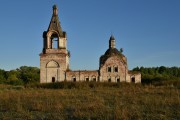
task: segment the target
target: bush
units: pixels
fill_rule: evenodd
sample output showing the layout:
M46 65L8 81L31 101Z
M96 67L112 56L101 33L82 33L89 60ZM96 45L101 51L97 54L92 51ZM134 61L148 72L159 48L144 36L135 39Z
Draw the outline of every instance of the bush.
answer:
M21 80L9 80L5 82L6 84L15 85L24 85L24 82Z
M122 83L117 83L101 82L70 82L62 81L64 82L48 83L43 83L29 84L25 85L27 89L28 88L39 88L54 89L87 89L91 88L89 89L95 88L93 89L98 88L120 88L122 85L125 86L131 83L126 83L120 82Z

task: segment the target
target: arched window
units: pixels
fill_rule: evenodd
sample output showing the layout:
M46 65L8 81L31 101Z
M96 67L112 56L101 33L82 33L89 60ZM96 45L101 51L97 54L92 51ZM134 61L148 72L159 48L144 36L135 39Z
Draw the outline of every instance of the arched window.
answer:
M111 77L109 75L108 79L108 82L111 82Z
M116 78L116 82L120 82L120 77L118 75Z
M118 72L118 66L114 66L114 72Z
M74 82L76 82L76 77L74 75L72 78L73 83Z
M85 81L88 82L89 82L89 77L85 77Z
M107 72L111 72L112 70L111 71L111 66L108 66L107 68Z
M96 82L96 76L92 76L92 81Z

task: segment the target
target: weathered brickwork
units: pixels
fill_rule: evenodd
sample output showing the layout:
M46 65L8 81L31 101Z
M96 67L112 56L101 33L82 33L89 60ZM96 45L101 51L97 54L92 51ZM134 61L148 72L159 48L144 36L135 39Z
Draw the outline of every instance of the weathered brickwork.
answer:
M120 83L120 81L125 81L126 77L127 69L125 64L116 56L111 56L113 57L108 58L105 63L101 68L100 66L100 80L103 81L107 81L109 80L113 82L117 82L118 78ZM109 72L108 70L109 68Z
M40 82L43 83L59 82L64 81L75 82L84 81L115 82L127 82L140 83L141 81L141 75L140 73L128 71L127 59L122 53L122 51L118 51L115 46L115 39L112 35L109 40L109 47L105 53L105 54L100 57L99 64L99 70L89 71L91 70L79 70L71 71L69 67L69 60L70 54L68 50L67 49L67 39L66 32L62 31L58 16L58 9L56 5L54 5L53 8L53 12L51 20L47 31L44 31L43 36L43 49L41 54L40 55Z
M56 79L53 81L58 82L63 81L65 78L65 72L67 68L66 61L66 55L64 54L60 55L62 54L42 54L40 58L40 76L41 82L52 82L52 79ZM53 65L51 64L54 63Z
M98 75L99 77L98 73L98 69L97 71L92 71L80 70L78 71L68 71L66 72L67 78L66 76L68 82L69 81L75 81L73 82L78 81L98 81Z

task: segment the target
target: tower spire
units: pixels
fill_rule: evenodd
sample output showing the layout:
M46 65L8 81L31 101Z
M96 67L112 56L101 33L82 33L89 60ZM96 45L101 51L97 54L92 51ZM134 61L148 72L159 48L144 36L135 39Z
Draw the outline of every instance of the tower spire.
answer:
M57 33L58 31L58 33L60 37L64 37L64 36L60 23L58 15L58 9L57 5L53 5L53 11L51 20L47 31L55 30Z
M56 3L53 7L53 15L58 15L58 9Z

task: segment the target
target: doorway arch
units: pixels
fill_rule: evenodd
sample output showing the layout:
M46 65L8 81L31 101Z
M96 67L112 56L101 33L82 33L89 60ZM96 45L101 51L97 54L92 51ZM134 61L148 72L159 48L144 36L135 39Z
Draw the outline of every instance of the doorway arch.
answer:
M119 83L120 81L120 77L118 76L116 76L116 82Z
M47 80L45 81L50 82L58 82L59 78L59 70L60 66L59 65L56 61L52 60L48 62L46 66L46 78Z
M131 78L131 82L134 83L135 83L135 76L132 76Z

